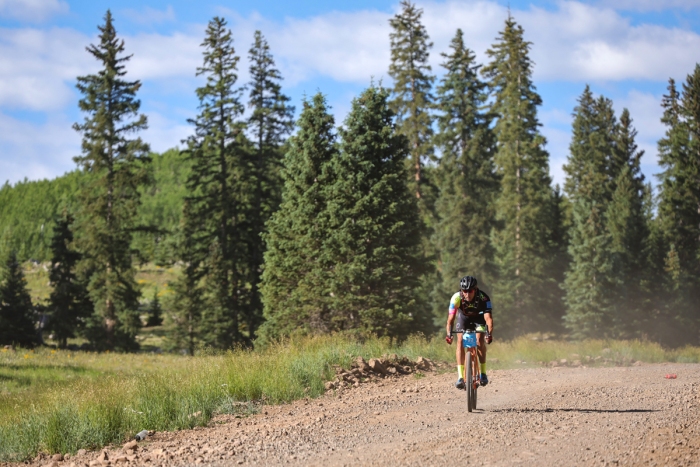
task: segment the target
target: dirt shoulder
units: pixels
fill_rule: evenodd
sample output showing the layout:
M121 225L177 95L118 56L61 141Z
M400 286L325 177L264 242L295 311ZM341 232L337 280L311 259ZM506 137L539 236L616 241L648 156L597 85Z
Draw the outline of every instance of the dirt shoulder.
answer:
M157 433L133 450L118 448L102 453L83 453L67 460L37 459L34 465L79 466L102 465L301 465L336 466L381 465L452 465L456 463L490 465L700 465L700 364L661 364L619 368L547 368L491 371L489 386L479 389L479 409L471 414L466 411L466 394L453 388L454 373L427 372L420 380L414 375L388 377L347 389L332 391L320 399L298 401L292 404L266 407L263 413L246 418L219 416L206 428L169 433ZM677 374L677 379L665 379L665 374Z

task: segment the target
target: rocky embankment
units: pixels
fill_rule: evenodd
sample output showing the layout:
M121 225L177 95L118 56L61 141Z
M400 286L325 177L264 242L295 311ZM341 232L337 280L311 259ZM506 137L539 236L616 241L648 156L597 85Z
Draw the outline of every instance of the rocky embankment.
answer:
M421 376L423 372L429 372L439 365L426 358L418 357L414 362L405 356L401 357L395 354L391 354L382 358L374 358L367 361L362 357L358 357L353 363L350 369L346 370L337 366L335 368L336 376L335 380L326 383L325 388L327 391L353 387L358 388L362 383L375 382L378 380L393 376L400 376L414 374Z

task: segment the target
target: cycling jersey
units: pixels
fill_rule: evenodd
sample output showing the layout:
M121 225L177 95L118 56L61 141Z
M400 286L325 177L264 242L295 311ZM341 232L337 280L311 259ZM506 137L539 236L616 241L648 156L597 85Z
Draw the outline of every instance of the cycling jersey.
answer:
M457 324L456 328L457 332L462 332L467 324L476 324L485 325L484 313L492 313L492 306L490 297L484 291L477 290L473 302L468 302L463 299L460 292L455 293L451 298L449 310L449 315L454 315L459 310L457 318Z

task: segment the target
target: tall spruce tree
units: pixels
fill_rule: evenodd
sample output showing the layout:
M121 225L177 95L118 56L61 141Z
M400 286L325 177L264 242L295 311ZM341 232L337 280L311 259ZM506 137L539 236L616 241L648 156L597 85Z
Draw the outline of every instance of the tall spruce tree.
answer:
M177 245L178 255L184 263L182 273L173 285L174 297L170 307L170 312L166 316L166 325L168 329L167 342L169 347L175 350L184 350L190 355L194 355L201 344L201 317L204 304L204 292L201 284L202 274L197 248L195 235L199 228L191 222L190 204L186 199L183 205L181 222L177 237Z
M402 338L412 332L432 332L432 319L419 290L420 280L427 268L421 252L420 225L415 197L405 184L406 171L404 162L408 152L407 138L396 130L393 112L388 108L388 90L372 86L353 101L352 108L340 132L342 139L340 155L333 162L334 183L329 187L327 214L331 226L322 249L333 267L325 282L331 298L330 321L333 329L357 331Z
M545 138L540 134L536 108L542 103L532 82L532 62L529 57L530 43L524 40L523 28L509 16L495 44L486 52L492 61L481 70L495 96L490 110L497 116L494 131L498 142L494 162L501 180L499 197L496 202L496 218L501 224L492 237L499 274L498 285L493 295L502 318L498 327L507 334L537 330L549 325L557 308L551 305L556 299L556 291L550 269L553 258L552 249L554 200L549 173L548 154L544 149Z
M610 337L614 330L605 320L613 315L616 299L614 292L616 283L612 254L611 238L607 228L606 213L615 191L615 182L619 173L619 167L615 162L618 153L615 141L618 131L618 126L610 100L601 96L597 101L587 85L575 108L570 154L564 169L567 175L565 187L573 206L571 237L569 251L572 260L564 283L567 307L565 323L575 337Z
M133 138L133 134L147 128L146 115L139 114L140 102L135 96L141 85L140 81L127 81L125 64L132 56L124 56L124 42L117 37L111 13L108 9L104 25L100 26L99 44L90 46L86 49L101 65L101 70L95 74L78 77L77 87L84 97L79 102L80 110L87 115L82 123L73 125L75 129L83 134L82 155L73 158L88 176L80 194L81 206L77 221L78 245L83 255L81 268L84 274L89 274L88 290L96 311L88 326L87 336L96 348L127 350L137 348L135 336L140 324L138 310L140 293L134 277L135 273L132 263L131 238L140 199L139 187L148 182L149 147L139 138Z
M66 214L55 221L51 246L52 255L49 279L53 289L50 295L48 309L50 320L46 329L54 334L60 348L65 348L67 344L67 339L75 337L84 327L85 319L91 315L93 311L86 285L77 275L76 269L82 255L73 248L73 234L71 227L74 221L70 214Z
M185 155L192 165L187 182L189 207L185 221L191 226L192 237L188 242L187 261L199 268L205 290L206 305L202 309L199 337L204 344L219 348L230 348L237 344L250 344L250 337L245 331L244 313L251 301L246 283L248 276L250 223L244 216L250 212L251 196L254 192L248 153L248 145L244 135L243 106L240 100L241 89L236 88L238 57L234 49L232 35L224 18L216 17L208 23L203 44L203 65L197 69L197 75L206 77L206 83L196 90L200 112L190 123L194 126L194 134L186 140Z
M611 315L614 302L611 294L613 269L609 248L610 239L605 226L605 213L613 188L611 177L606 171L615 149L613 145L616 128L616 124L611 102L602 97L597 101L587 85L574 110L572 141L570 145L570 154L564 169L567 174L565 189L573 204L573 212L570 251L572 260L564 286L566 293L567 311L565 323L576 337L592 337L603 332L603 317Z
M635 140L636 133L628 110L624 109L618 122L614 114L612 102L604 97L595 98L587 85L574 112L573 133L569 159L564 168L567 174L566 188L573 205L574 212L570 250L572 259L564 284L568 308L564 321L575 337L633 337L637 332L644 314L645 292L649 238L649 190L640 171L640 162L643 152L638 150Z
M610 245L613 262L613 274L615 287L616 309L611 318L611 325L616 336L628 338L637 336L647 314L645 308L649 299L648 290L653 288L654 281L649 280L651 270L648 261L650 256L649 199L652 188L644 184L644 176L641 172L641 161L644 151L639 150L635 140L637 132L632 125L632 120L628 110L624 109L620 116L616 149L624 162L614 182L615 189L606 213L606 228L610 236Z
M410 151L407 162L413 181L410 185L418 198L422 196L424 180L423 168L424 160L433 154L432 135L433 135L431 109L433 98L431 92L434 79L429 63L429 50L432 46L425 28L421 22L422 10L409 0L402 0L401 5L402 10L390 20L391 63L389 69L389 74L394 82L390 106L397 116L397 130L408 138Z
M22 269L22 264L18 261L16 253L11 252L5 263L3 274L0 279L0 345L18 345L24 347L32 347L38 343L37 336L34 325L34 310Z
M283 171L284 184L280 208L271 217L264 237L266 244L265 258L261 289L266 322L261 326L258 342L263 343L284 335L327 332L332 329L329 317L330 311L330 291L327 286L327 276L333 272L332 258L328 258L322 246L330 231L326 214L328 199L327 187L335 182L330 163L338 154L333 117L330 113L324 96L319 93L314 96L310 102L305 101L298 123L298 132L289 139L289 148L284 158Z
M163 323L162 308L158 294L158 289L156 288L153 295L152 299L149 305L148 311L147 326L159 326Z
M280 84L282 77L274 62L267 42L260 31L256 31L254 42L249 52L251 82L249 86L250 91L248 106L252 111L248 121L248 127L254 146L254 155L255 193L251 218L252 234L251 238L250 269L251 298L250 309L246 312L251 338L254 338L255 331L262 321L262 307L259 290L264 252L264 243L261 235L270 216L278 208L281 194L280 172L284 139L294 128L294 107L289 104L290 99L282 93Z
M669 304L670 310L664 310L663 317L672 319L673 325L662 338L667 342L675 344L686 342L697 344L700 340L700 315L697 305L700 299L700 65L696 65L694 72L688 76L680 94L676 89L674 81L670 80L667 94L662 103L664 110L662 121L667 127L666 135L658 142L660 163L664 170L659 176L660 186L658 209L658 223L665 245L665 259L668 281L673 298Z
M490 243L490 233L494 226L494 202L500 186L493 162L495 139L490 128L492 117L484 108L488 97L487 84L479 80L478 69L473 52L465 47L462 30L458 29L451 43L451 53L442 55L445 60L442 66L447 70L437 89L436 102L438 131L435 136L436 145L442 154L436 176L439 192L436 204L437 222L433 236L433 242L438 252L438 267L440 278L432 294L436 315L443 319L447 299L458 287L459 278L468 274L478 276L480 283L488 288L493 282L495 272L493 268L493 250Z

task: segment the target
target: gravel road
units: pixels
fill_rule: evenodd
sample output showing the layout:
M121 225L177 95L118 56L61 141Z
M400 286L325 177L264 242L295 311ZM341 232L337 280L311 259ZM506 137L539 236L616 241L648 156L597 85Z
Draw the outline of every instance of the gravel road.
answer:
M298 401L292 404L264 407L264 412L245 418L218 415L208 427L171 433L157 433L133 449L119 447L103 452L88 452L60 461L47 458L34 460L34 464L59 466L122 465L175 466L198 465L286 465L347 466L378 465L398 466L507 465L588 465L700 465L700 364L656 364L614 368L548 368L490 371L491 384L479 390L479 409L471 414L466 411L466 394L453 388L454 373L429 372L419 380L415 375L387 377L355 388L332 391L318 399ZM665 374L677 374L677 379L666 379Z

